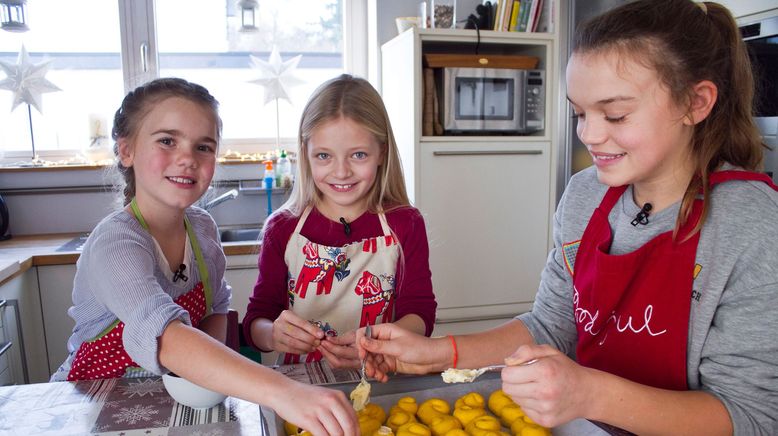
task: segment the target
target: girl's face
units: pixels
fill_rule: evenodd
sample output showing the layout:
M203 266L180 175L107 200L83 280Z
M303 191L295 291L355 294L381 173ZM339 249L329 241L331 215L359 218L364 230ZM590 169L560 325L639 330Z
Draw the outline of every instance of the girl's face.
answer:
M355 219L367 209L368 200L367 195L376 180L377 173L383 157L382 147L371 132L349 118L342 117L335 120L327 122L316 128L309 139L307 152L314 184L322 194L321 212L333 219L342 216L351 220Z
M125 137L119 141L120 158L123 165L127 167L132 166L135 174L136 196L139 203L156 208L183 210L198 200L207 189L214 174L217 146L217 125L212 112L200 105L180 97L169 97L155 104L151 111L142 119L137 134L132 143Z
M668 90L661 82L655 71L631 60L626 60L612 53L573 54L567 68L567 77L568 96L578 120L577 134L588 150L596 166L599 180L608 186L635 185L635 189L646 188L650 191L661 190L678 185L685 188L692 171L690 149L693 126L685 115L685 111L675 104Z

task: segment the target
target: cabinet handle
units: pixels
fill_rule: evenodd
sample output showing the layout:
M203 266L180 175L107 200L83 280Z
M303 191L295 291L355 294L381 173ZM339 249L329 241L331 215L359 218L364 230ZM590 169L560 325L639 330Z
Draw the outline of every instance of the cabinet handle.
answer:
M467 156L490 155L537 155L542 154L542 150L471 150L455 151L452 150L448 151L434 151L432 156Z
M147 42L144 42L140 44L140 55L141 69L143 73L149 72L148 71L148 53L149 47Z
M8 342L0 344L0 356L1 356L14 344L10 341L8 341Z
M2 309L6 304L6 300L0 300L0 309Z

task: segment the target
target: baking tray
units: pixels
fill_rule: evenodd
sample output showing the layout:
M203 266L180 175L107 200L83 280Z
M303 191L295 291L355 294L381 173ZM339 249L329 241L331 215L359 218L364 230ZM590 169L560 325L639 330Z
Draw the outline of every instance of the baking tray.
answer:
M501 388L501 381L499 373L486 373L473 383L445 384L439 374L420 376L393 376L388 383L371 382L371 402L379 405L386 411L402 397L409 395L414 397L419 404L430 398L441 398L447 400L452 407L456 399L470 392L477 392L483 395L486 400L493 391ZM603 436L612 434L586 420L578 419L566 424L552 429L553 436ZM264 407L260 408L265 424L266 435L275 436L285 436L282 419L271 409ZM357 383L328 384L327 387L343 391L348 395Z

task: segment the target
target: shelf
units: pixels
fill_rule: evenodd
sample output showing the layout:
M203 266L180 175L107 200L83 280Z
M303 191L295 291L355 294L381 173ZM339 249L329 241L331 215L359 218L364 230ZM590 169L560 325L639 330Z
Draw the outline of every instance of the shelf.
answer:
M525 135L520 136L508 135L503 136L497 135L462 135L458 136L421 136L419 143L452 143L485 142L531 142L535 143L550 140L546 136L540 135L535 136Z
M533 32L501 32L489 30L480 30L481 43L510 43L516 40L530 40L545 41L556 40L556 35L551 33ZM467 42L471 42L478 35L475 29L424 29L414 28L412 32L416 32L423 40L455 41L459 40Z

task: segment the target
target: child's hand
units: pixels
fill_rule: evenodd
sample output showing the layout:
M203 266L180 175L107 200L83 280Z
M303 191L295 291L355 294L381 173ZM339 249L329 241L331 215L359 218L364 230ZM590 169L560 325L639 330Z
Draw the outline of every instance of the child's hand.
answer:
M355 344L356 336L355 331L350 331L339 336L333 337L328 337L322 341L319 350L330 366L336 368L359 368L361 365Z
M526 413L532 420L546 427L552 427L568 421L577 417L586 416L586 406L594 403L591 397L596 391L597 382L592 378L598 371L583 367L556 349L548 345L523 345L504 361L508 366L502 370L502 388ZM536 361L525 366L520 363Z
M287 395L279 396L276 403L272 405L274 409L284 419L315 435L336 435L353 436L358 434L359 430L358 421L355 411L343 392L316 386L294 382L286 391Z
M273 323L272 336L273 350L286 353L305 354L314 351L320 344L324 337L324 333L320 328L295 314L289 310L284 310Z

